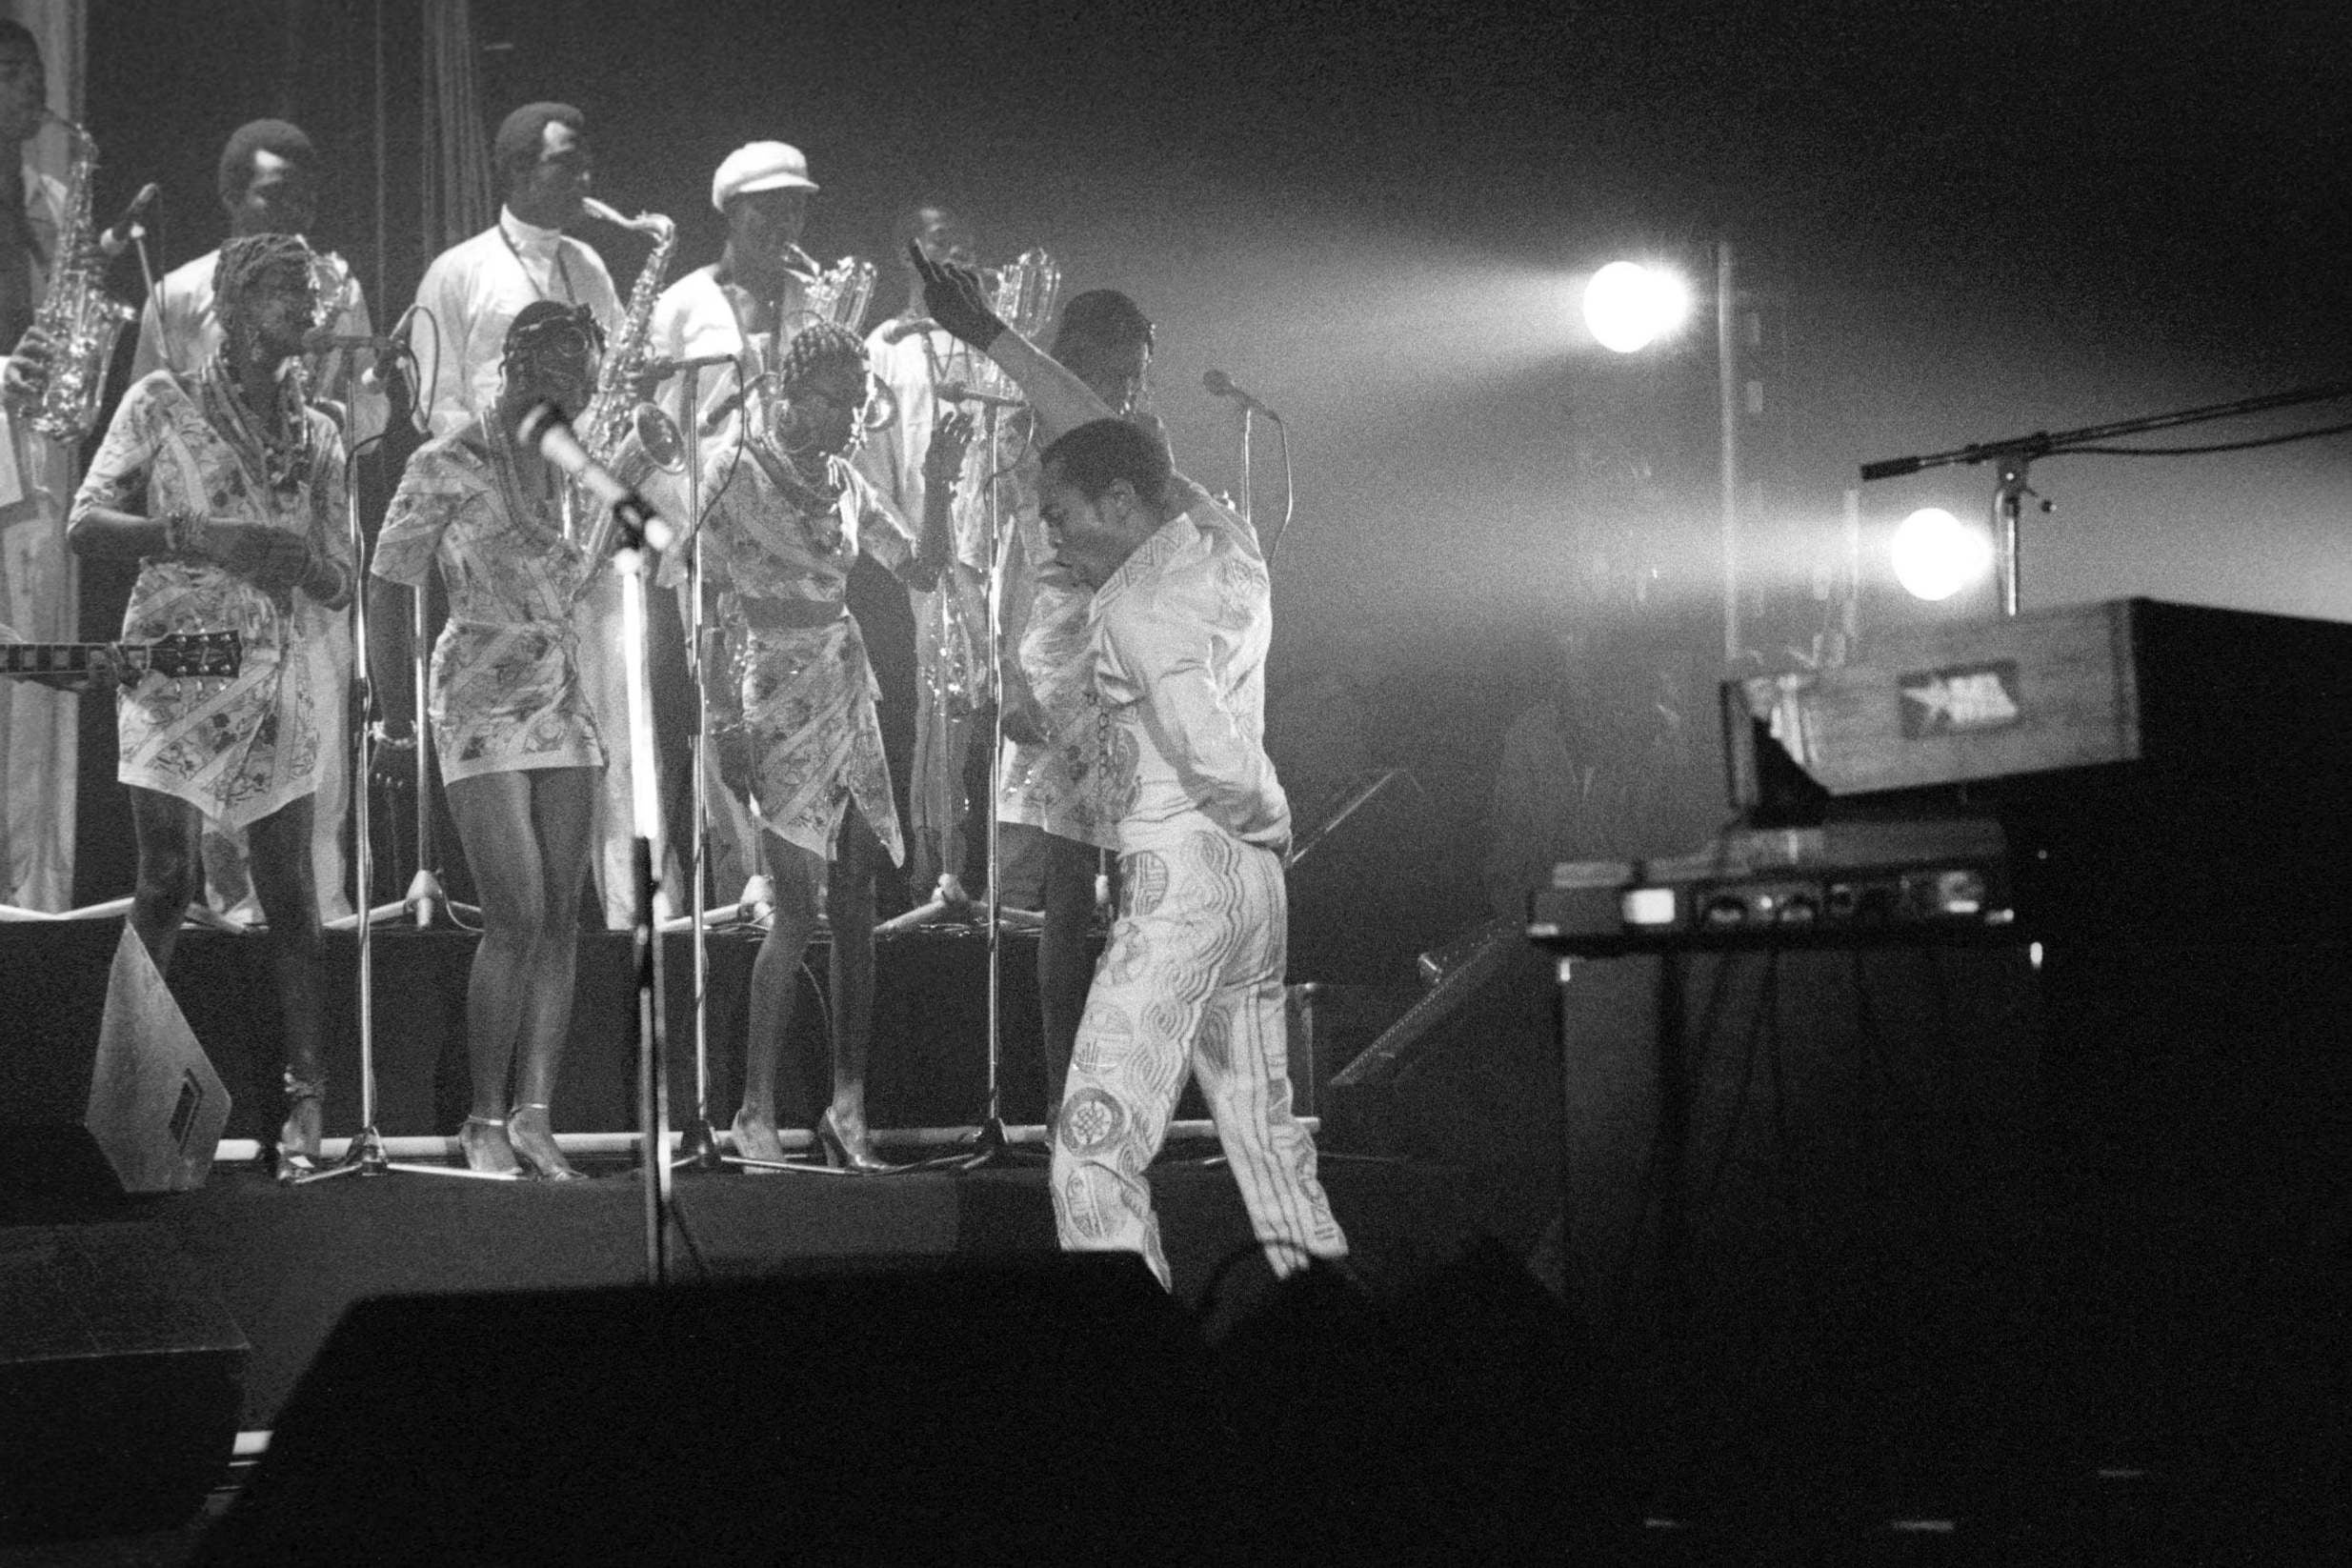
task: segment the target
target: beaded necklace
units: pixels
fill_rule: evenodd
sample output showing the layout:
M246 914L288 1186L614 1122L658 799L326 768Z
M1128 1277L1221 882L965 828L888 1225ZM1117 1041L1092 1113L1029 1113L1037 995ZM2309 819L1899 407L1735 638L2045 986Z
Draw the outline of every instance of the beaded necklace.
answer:
M312 478L317 456L315 438L303 403L301 377L281 372L275 381L280 425L274 432L254 416L229 372L224 353L214 353L200 370L196 378L200 408L208 423L231 451L251 481L256 481L265 495L295 493Z

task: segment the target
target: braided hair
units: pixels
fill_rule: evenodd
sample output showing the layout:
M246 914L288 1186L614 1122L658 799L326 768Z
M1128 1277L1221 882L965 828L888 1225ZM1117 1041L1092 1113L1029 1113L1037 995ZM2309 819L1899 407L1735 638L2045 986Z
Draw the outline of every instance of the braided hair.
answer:
M863 377L868 372L867 356L862 342L847 330L828 322L819 321L810 324L794 338L774 372L777 384L787 392L821 369L842 364L853 368Z

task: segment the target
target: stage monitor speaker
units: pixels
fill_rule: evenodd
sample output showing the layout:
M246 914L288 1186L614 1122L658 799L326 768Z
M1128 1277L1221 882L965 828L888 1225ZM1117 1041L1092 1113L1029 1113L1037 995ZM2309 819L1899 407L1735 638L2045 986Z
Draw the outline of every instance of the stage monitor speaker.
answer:
M1927 1474L1972 1475L2026 1454L2046 1377L2036 1373L2050 1269L2049 1116L2041 1088L2041 1006L2025 948L1939 942L1907 947L1695 951L1571 960L1559 995L1564 1066L1569 1289L1587 1307L1604 1351L1664 1385L1694 1453L1745 1451L1773 1457L1759 1472L1797 1487L1791 1467L1813 1466L1803 1485L1902 1491Z
M352 1308L279 1414L267 1459L203 1544L197 1561L223 1565L335 1560L502 1562L998 1559L1198 1559L1207 1536L1248 1538L1246 1508L1226 1506L1239 1478L1197 1329L1132 1255L1047 1255L1000 1262L841 1272L711 1285L372 1299Z
M187 1522L228 1469L237 1427L250 1346L224 1306L177 1254L162 1226L145 1223L0 1229L0 1541L60 1539L167 1530Z
M135 934L126 922L114 949L102 1015L93 1032L85 1016L78 1027L20 1033L12 1049L0 1053L0 1175L11 1185L31 1189L150 1193L187 1191L205 1182L230 1113L230 1096Z

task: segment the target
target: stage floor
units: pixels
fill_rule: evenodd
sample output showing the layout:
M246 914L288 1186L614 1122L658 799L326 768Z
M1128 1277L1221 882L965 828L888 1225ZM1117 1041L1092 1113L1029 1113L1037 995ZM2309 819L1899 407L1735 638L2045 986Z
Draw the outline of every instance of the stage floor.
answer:
M646 1278L644 1196L633 1169L590 1160L596 1179L567 1183L499 1183L393 1173L283 1188L255 1168L219 1166L206 1186L184 1195L80 1200L16 1198L0 1216L12 1226L143 1220L164 1226L190 1265L218 1295L251 1344L241 1426L266 1429L319 1345L351 1302L378 1295L459 1293L628 1284ZM686 1280L850 1266L866 1259L994 1256L1055 1247L1043 1166L877 1176L679 1173L675 1185L673 1278ZM1322 1174L1336 1210L1368 1267L1412 1273L1458 1253L1474 1237L1460 1174L1437 1167L1327 1157ZM1222 1263L1251 1238L1231 1172L1177 1157L1154 1168L1153 1188L1178 1295L1214 1317L1217 1306L1201 1298ZM1229 1275L1244 1293L1266 1271L1256 1266ZM1176 1156L1212 1154L1213 1143L1172 1144Z

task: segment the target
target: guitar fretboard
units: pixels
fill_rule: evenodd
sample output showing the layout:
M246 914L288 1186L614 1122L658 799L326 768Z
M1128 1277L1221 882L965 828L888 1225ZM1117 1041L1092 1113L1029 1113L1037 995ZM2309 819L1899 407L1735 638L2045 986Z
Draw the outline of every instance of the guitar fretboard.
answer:
M110 646L104 643L0 643L0 675L87 673L94 654ZM133 645L123 648L127 662L135 667L144 662L144 650Z

